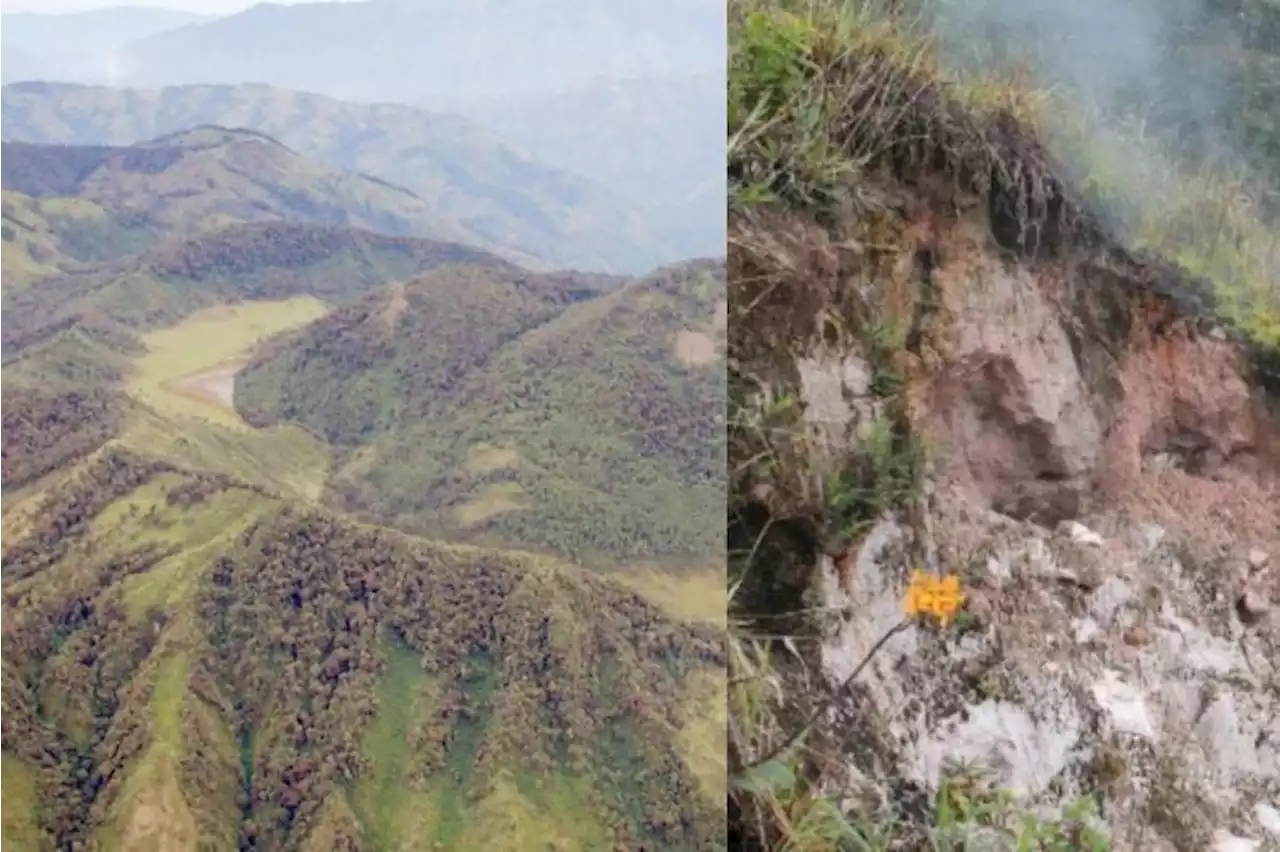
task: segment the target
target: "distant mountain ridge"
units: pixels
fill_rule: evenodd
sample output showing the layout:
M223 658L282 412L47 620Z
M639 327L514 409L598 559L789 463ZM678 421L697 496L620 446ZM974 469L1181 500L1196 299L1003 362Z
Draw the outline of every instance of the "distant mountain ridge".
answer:
M486 246L485 238L437 215L432 206L406 188L316 164L262 133L206 125L129 146L66 146L4 141L2 167L4 189L37 199L68 197L97 207L137 228L161 229L169 238L239 222L281 220L352 226L395 236L421 236Z
M91 83L108 83L120 72L119 57L122 48L132 41L161 32L211 20L210 16L172 9L137 6L118 6L79 12L63 13L4 13L0 18L4 26L0 30L0 75L6 83L24 80L57 80Z
M710 0L532 0L467 0L424 4L384 1L359 3L259 4L236 14L139 39L123 50L121 83L140 86L259 82L358 100L413 101L432 94L496 95L573 88L597 76L678 75L713 67L724 51L724 4Z
M326 97L257 85L172 87L160 90L127 90L54 83L25 83L4 86L2 131L4 140L73 145L132 145L207 124L263 133L301 155L333 168L365 174L405 188L420 196L437 222L452 222L453 230L443 236L558 267L634 273L682 256L678 246L668 245L650 215L590 181L546 165L507 146L499 137L462 117L429 113L407 105L346 103Z
M486 98L460 97L423 101L425 106L453 111L482 123L549 164L582 174L642 205L686 256L712 256L724 253L725 184L723 131L726 123L725 76L722 68L678 76L596 80L573 90Z

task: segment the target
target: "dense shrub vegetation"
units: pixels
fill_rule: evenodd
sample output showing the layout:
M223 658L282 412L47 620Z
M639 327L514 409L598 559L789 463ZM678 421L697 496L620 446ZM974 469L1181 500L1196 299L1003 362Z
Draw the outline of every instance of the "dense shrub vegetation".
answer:
M475 266L443 269L341 311L263 350L240 376L236 406L252 423L297 422L337 444L357 449L333 485L346 506L376 520L419 532L447 532L580 558L713 557L723 546L715 523L723 492L722 329L714 320L722 298L723 269L713 262L697 262L663 270L604 297L595 297L610 281L581 275L531 275ZM487 500L511 508L517 494L522 508L491 514L459 531L457 517ZM680 333L693 334L706 348L707 363L682 363L676 350ZM487 450L507 459L494 467L476 463Z
M723 782L707 776L721 754L716 685L726 663L720 634L673 618L622 584L528 551L650 559L673 553L718 558L723 269L713 262L672 269L639 282L604 274L532 273L475 248L402 236L404 211L422 203L413 193L352 175L319 180L284 147L245 133L207 128L123 150L24 146L5 165L4 411L3 694L5 844L23 852L57 849L361 850L422 849L723 849ZM238 419L199 380L221 381L270 330L315 323L267 342L235 385ZM421 540L320 507L334 498L366 519L519 548L513 552ZM531 503L519 519L486 516L489 489L516 486Z
M170 723L181 727L179 784L200 831L217 849L229 830L242 849L299 849L318 831L339 833L330 848L375 849L355 822L336 829L327 813L377 770L364 746L365 733L380 715L405 709L379 706L390 660L411 653L410 675L433 687L410 724L406 784L419 791L456 791L465 807L480 806L507 772L542 779L587 778L590 800L578 806L608 832L617 848L715 849L724 845L722 812L700 791L675 738L684 721L681 684L692 671L724 665L723 650L715 633L669 623L651 605L603 580L524 557L419 543L313 511L273 509L223 547L188 565L201 578L180 601L139 611L130 605L129 578L145 579L180 549L163 534L175 520L213 510L221 495L243 490L227 479L175 473L124 454L111 452L65 490L48 498L39 528L4 556L5 632L4 749L37 771L41 822L61 847L75 848L116 825L116 814ZM85 534L113 502L152 541L108 539L91 548ZM162 474L164 498L147 509L141 494Z
M7 488L24 484L91 452L117 433L122 423L117 401L109 390L73 391L59 394L23 389L6 391L3 409L3 448L0 454L3 460L3 486Z

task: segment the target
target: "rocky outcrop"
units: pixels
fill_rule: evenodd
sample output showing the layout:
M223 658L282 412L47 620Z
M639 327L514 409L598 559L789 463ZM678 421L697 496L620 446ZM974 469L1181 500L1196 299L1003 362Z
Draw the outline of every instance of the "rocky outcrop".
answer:
M731 24L729 219L730 541L736 652L730 684L781 679L772 700L741 686L742 709L731 710L730 767L738 781L730 819L764 848L791 848L804 819L892 837L866 848L952 850L1099 849L1085 834L1101 830L1111 850L1280 850L1280 566L1280 352L1258 348L1216 311L1213 288L1162 259L1126 250L1107 217L1073 186L1037 134L1048 109L1070 109L999 75L951 75L933 53L927 27L896 3L853 26L818 3L798 21L777 7ZM904 592L917 569L957 576L967 600L947 624L904 614Z
M879 347L865 335L815 334L774 367L799 390L812 457L828 478L886 414L877 378L892 372L901 379L905 424L929 451L922 497L860 529L846 546L818 556L821 604L844 615L825 632L817 662L833 685L845 680L881 636L902 618L901 602L910 569L960 573L968 599L965 615L948 629L913 624L878 651L851 698L836 703L833 741L846 743L844 770L823 777L829 791L855 791L900 807L906 789L926 795L959 765L982 766L984 778L1035 808L1063 809L1083 795L1097 796L1114 850L1280 849L1280 589L1280 428L1275 399L1260 388L1247 346L1211 317L1198 285L1160 262L1093 247L1031 262L1012 258L997 245L985 214L946 218L903 207L896 221L897 254L918 261L849 276L858 261L838 236L814 227L767 256L788 258L794 273L861 287L865 301L906 320L896 346Z

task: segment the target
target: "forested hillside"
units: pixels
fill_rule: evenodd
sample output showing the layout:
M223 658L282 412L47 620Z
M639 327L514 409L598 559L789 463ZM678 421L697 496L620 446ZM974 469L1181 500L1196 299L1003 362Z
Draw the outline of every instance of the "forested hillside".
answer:
M334 487L342 504L364 516L415 531L460 535L582 558L633 559L651 557L710 559L722 548L718 530L712 523L721 486L724 308L720 267L700 261L662 270L597 299L607 283L581 276L512 274L466 266L439 270L339 312L264 350L247 366L237 387L237 407L253 423L295 422L349 449L335 473ZM415 343L425 338L444 344L426 351Z
M79 88L61 113L39 113L38 83L5 89L3 192L3 846L22 852L87 849L109 852L489 850L712 849L724 848L723 604L717 575L705 572L722 493L714 488L717 341L723 337L722 271L716 262L694 262L643 278L597 272L547 271L548 258L580 257L599 267L645 265L645 239L617 224L630 215L586 182L516 155L458 118L441 125L410 107L388 111L402 124L378 125L380 110L254 87L148 98ZM245 109L315 145L304 153L257 130L186 123L222 93L224 116ZM362 172L364 159L386 157L428 187L424 195ZM38 117L55 141L10 141L11 130ZM568 493L505 524L497 516L542 498L541 488ZM605 391L615 377L628 381L626 409ZM660 570L672 551L685 557L682 574Z

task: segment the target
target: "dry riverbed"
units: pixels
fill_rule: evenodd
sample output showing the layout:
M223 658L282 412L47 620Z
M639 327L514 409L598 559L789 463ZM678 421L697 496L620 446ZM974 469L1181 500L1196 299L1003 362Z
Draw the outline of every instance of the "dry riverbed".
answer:
M222 363L210 369L169 380L163 383L162 388L166 391L200 401L228 411L234 410L233 404L235 377L238 372L247 363L247 359L241 358Z

